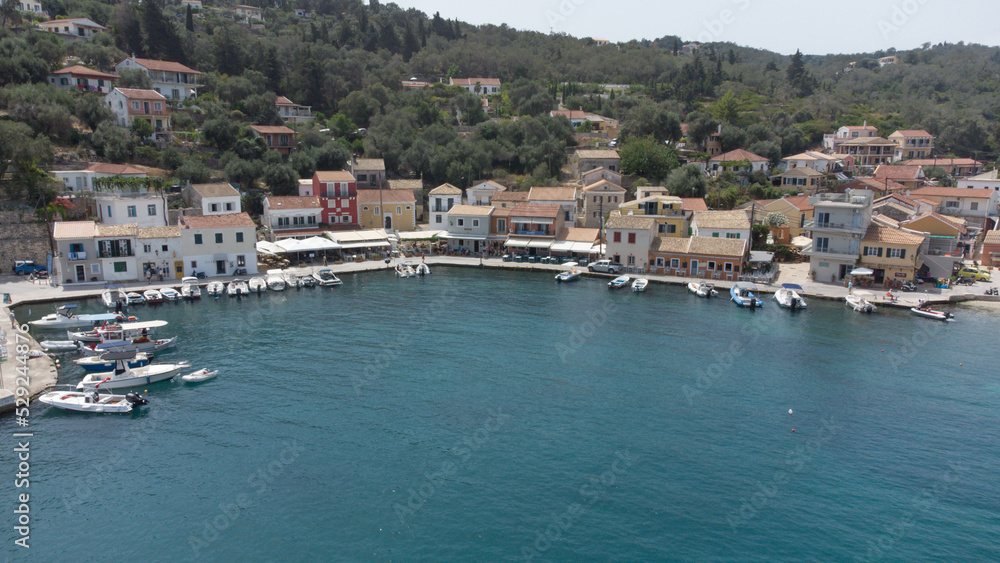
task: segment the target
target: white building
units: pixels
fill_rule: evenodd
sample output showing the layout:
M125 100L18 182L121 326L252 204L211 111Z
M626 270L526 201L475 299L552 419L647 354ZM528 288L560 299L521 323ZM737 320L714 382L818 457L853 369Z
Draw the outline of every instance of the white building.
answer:
M529 191L528 198L528 202L532 203L549 204L559 204L564 213L563 219L567 225L574 226L576 219L578 203L577 198L577 189L574 187L532 187Z
M36 25L43 31L56 34L67 39L88 39L100 32L106 31L107 28L87 18L73 18L71 19L57 19L44 22L40 22Z
M500 93L501 83L499 79L493 78L449 78L449 85L461 86L471 93L479 95L491 95Z
M162 226L145 228L139 227L137 233L137 265L140 275L144 274L148 268L162 273L163 280L184 278L184 259L180 231L180 227L175 226Z
M493 206L469 205L456 205L450 209L447 215L447 222L446 227L448 243L448 248L452 250L467 249L474 254L478 254L484 249L490 233L491 216L494 210Z
M751 226L748 214L743 210L731 210L729 211L695 211L691 223L691 236L695 236L751 240Z
M958 180L957 183L957 188L978 189L985 189L989 190L1000 191L1000 172L996 169L974 176Z
M860 242L865 235L871 222L873 202L872 192L867 190L847 190L845 194L832 193L812 196L809 201L814 209L814 218L804 224L803 228L811 231L813 242L802 252L810 257L810 271L817 282L832 283L843 279L855 266L860 256L861 248Z
M605 256L614 263L624 265L627 272L647 272L650 249L657 234L657 220L651 217L646 217L622 215L617 210L610 215L605 225L606 249Z
M842 166L842 162L833 156L814 151L807 151L799 154L783 158L781 166L783 170L788 171L798 168L809 168L815 171L823 173L834 172Z
M287 123L306 123L312 121L314 118L311 111L311 106L306 106L294 103L286 97L282 96L278 96L276 100L276 106L280 117Z
M241 197L238 191L229 184L224 183L200 184L192 184L186 188L184 196L190 207L200 208L203 215L212 215L241 213Z
M131 195L98 192L94 198L95 206L100 223L110 225L116 225L134 223L142 228L166 226L168 222L167 217L166 200L162 195L150 193Z
M40 1L36 0L19 0L18 5L20 10L37 14L42 14L43 10Z
M94 179L114 176L133 177L147 177L145 171L127 165L96 163L82 170L62 171L50 171L53 176L62 180L67 190L73 192L94 191Z
M839 144L848 141L867 138L874 138L878 136L878 132L877 128L873 126L868 126L866 122L861 126L843 126L837 130L834 134L824 134L823 145L824 149L828 150L835 153L840 152L837 148Z
M49 84L60 89L73 91L94 92L102 94L109 94L119 78L117 75L96 71L80 65L75 65L54 71L48 77Z
M181 217L179 224L184 261L185 276L191 276L193 271L203 272L209 276L222 276L233 275L236 268L245 268L250 275L257 273L255 223L247 213L231 213L218 215L188 216Z
M151 80L153 90L172 100L179 101L197 97L197 90L200 86L199 77L202 73L179 63L132 57L129 57L115 65L117 74L126 69L141 70L147 73Z
M477 183L476 185L467 188L466 192L468 205L490 205L493 197L497 193L506 191L506 187L498 183L491 180L488 180Z
M126 128L131 127L134 120L139 119L147 121L153 128L152 138L157 138L163 136L169 136L170 128L170 109L167 105L166 100L162 95L153 90L122 88L115 87L105 98L107 105L115 115L115 125Z
M451 208L462 203L462 190L450 184L446 183L435 188L429 192L429 222L431 230L440 230L445 229L447 224L446 217Z
M264 199L263 206L263 224L271 229L273 240L284 238L304 238L321 234L319 224L322 220L322 206L318 196L269 196Z

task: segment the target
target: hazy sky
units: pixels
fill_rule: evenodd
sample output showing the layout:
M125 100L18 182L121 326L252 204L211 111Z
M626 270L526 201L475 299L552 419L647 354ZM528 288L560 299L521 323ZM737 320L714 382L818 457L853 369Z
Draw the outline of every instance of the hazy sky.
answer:
M653 39L667 35L680 35L684 40L725 41L790 54L798 48L808 54L823 54L869 52L887 48L910 49L925 43L955 42L961 41L1000 46L1000 0L843 0L817 3L770 0L692 0L681 2L670 0L508 0L501 2L481 2L473 0L396 0L397 5L418 8L430 15L437 11L446 19L455 18L473 24L505 24L518 29L563 32L579 37L602 37L616 42L634 39Z

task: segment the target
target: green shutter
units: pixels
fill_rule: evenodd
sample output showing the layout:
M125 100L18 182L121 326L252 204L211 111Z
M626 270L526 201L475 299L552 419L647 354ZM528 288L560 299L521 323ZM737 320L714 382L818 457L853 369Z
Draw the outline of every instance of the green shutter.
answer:
M868 256L869 247L865 246L864 248L863 246L863 251L862 256Z
M714 238L718 238L719 237L719 233L717 232L712 234Z
M905 259L906 255L906 251L905 249L901 249L900 254L900 259Z
M883 249L882 247L878 247L877 251L877 255L878 257L882 257L883 255Z

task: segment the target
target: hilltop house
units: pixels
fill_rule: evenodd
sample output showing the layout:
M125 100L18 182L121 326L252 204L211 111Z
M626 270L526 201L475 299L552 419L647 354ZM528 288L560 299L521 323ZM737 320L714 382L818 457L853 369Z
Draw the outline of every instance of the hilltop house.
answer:
M209 276L231 276L236 268L246 268L248 274L252 275L257 273L255 223L246 212L228 214L200 216L182 216L179 223L184 261L186 266L185 275L190 276L192 271L204 272Z
M963 218L978 230L989 230L995 227L1000 209L1000 191L971 188L925 187L915 190L911 190L907 193L907 197L924 199L936 202L938 206L934 211L947 215Z
M185 7L189 7L193 10L200 10L204 7L201 0L181 0L181 6L187 8Z
M878 134L877 128L873 126L868 126L866 122L861 126L844 126L840 128L833 134L825 134L823 140L823 148L834 153L838 153L842 152L837 148L841 143L859 139L870 138L875 138Z
M646 271L649 264L650 250L653 241L657 236L657 220L653 217L621 215L617 210L610 215L605 225L606 256L614 263L625 265L626 271L642 273Z
M118 164L95 163L82 170L60 171L50 171L51 175L63 181L67 190L73 192L94 191L94 179L116 176L129 177L148 177L145 171L128 165Z
M732 281L737 279L743 267L749 252L750 241L745 239L732 239L705 237L674 238L661 236L654 240L649 253L650 273L656 274Z
M241 20L248 23L252 20L257 21L263 21L262 9L258 7L246 5L234 5L232 9L235 15L237 20Z
M888 136L888 140L895 142L897 145L894 160L897 161L905 159L921 159L929 157L933 151L934 147L934 137L926 131L922 130L898 130Z
M18 4L19 10L36 14L42 14L43 12L42 6L40 0L18 0Z
M65 90L75 90L105 94L109 94L119 79L118 75L96 71L80 65L74 65L49 73L48 82L54 87Z
M838 143L837 152L845 162L845 167L848 172L865 169L872 170L883 164L890 164L895 159L896 143L879 137L865 137Z
M79 40L88 39L99 33L106 31L107 28L87 18L72 18L70 19L56 19L38 23L37 27L43 31L53 33L67 40Z
M841 168L842 164L836 157L822 153L813 151L807 151L799 154L783 158L781 166L784 170L789 171L798 168L809 168L822 173L836 172Z
M184 197L190 207L199 209L202 215L212 215L241 213L241 195L230 183L223 183L197 184L191 184L183 190Z
M146 121L154 128L151 140L170 136L170 109L167 105L166 100L160 93L152 90L121 88L115 87L105 98L107 105L115 115L115 124L121 127L129 128L137 118Z
M769 164L769 159L742 149L737 149L715 156L709 159L706 170L710 175L715 176L722 174L726 169L730 169L743 175L759 171L767 171Z
M132 56L121 61L115 65L115 69L119 74L126 69L141 70L147 73L152 83L152 90L164 95L168 100L181 101L191 98L197 97L197 89L202 85L198 82L201 72L190 68L182 64L174 62L140 58Z
M446 183L429 191L429 197L430 229L443 229L447 226L446 215L454 206L462 203L462 190L450 184Z
M311 110L311 106L307 106L294 103L288 98L284 96L278 96L275 103L279 116L287 123L308 123L314 119Z
M940 168L947 174L956 178L964 178L979 174L982 170L983 163L974 159L966 158L927 158L923 159L918 159L906 160L905 164L915 166L923 167L925 174L929 168ZM958 187L964 187L960 182Z
M484 180L466 189L467 201L469 205L491 205L491 201L495 194L506 191L506 187L498 183L491 180Z
M322 222L332 226L336 225L340 228L347 228L351 225L359 224L356 181L352 174L347 171L316 171L313 176L312 185L308 187L300 184L299 196L313 195L319 197L322 205Z
M583 185L586 186L593 184L601 180L605 180L614 184L621 186L622 184L622 174L618 171L609 170L603 167L599 167L587 171L582 174L581 177Z
M262 223L271 230L271 241L287 238L304 238L321 235L322 231L318 224L322 221L322 205L318 196L269 196L264 199Z
M357 191L357 206L359 210L359 222L362 229L384 229L388 231L412 231L416 229L415 197L411 190L389 190L369 189Z
M493 78L449 78L449 85L460 86L471 93L478 95L491 95L500 93L501 83L499 79Z
M583 226L587 228L600 228L606 216L624 202L627 193L624 188L610 181L602 179L584 187L581 191L583 218Z
M350 169L356 180L358 189L386 188L386 176L384 160L380 158L374 159L352 157L350 164Z
M296 132L292 129L285 126L272 126L252 125L250 128L254 135L264 139L267 146L270 150L274 150L282 154L288 154L295 149L296 143Z
M577 175L582 179L585 173L602 167L613 172L620 172L620 158L617 151L612 149L585 149L575 151L571 158L571 163L577 172Z

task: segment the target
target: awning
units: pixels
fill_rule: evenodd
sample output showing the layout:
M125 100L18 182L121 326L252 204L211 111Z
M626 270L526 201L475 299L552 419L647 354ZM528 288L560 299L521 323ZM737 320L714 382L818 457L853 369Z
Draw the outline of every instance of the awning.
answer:
M592 253L599 252L595 248L594 243L586 242L573 242L573 245L571 251L578 253Z
M750 251L750 263L769 263L773 261L774 253L770 252L760 251Z
M551 245L553 241L549 240L533 240L528 242L528 248L541 249L548 249Z
M797 236L790 241L792 245L800 249L803 249L811 244L812 244L812 239L802 236Z
M850 275L855 276L870 276L874 274L874 270L867 268L854 268L850 273Z
M325 237L311 237L307 239L301 240L299 250L302 251L327 250L333 250L341 248L341 245L330 240Z
M508 247L516 247L523 248L528 246L529 241L528 239L514 238L508 238L504 245Z
M281 247L274 243L267 241L258 241L256 244L256 248L257 252L265 254L270 254L272 255L284 253L285 249Z
M358 248L379 247L389 247L392 245L386 241L372 241L370 242L358 242L341 244L339 248L346 249Z
M388 235L385 230L379 229L373 230L355 231L333 232L327 232L326 235L332 240L341 244L348 243L371 241L387 241Z
M446 234L439 237L443 239L460 240L464 240L483 241L487 239L486 235L467 235L450 233L446 233Z
M436 237L440 238L447 231L437 230L432 230L430 231L419 231L399 232L395 233L400 241L406 241L429 240Z
M554 241L550 247L550 251L557 252L572 252L574 243L571 241Z

